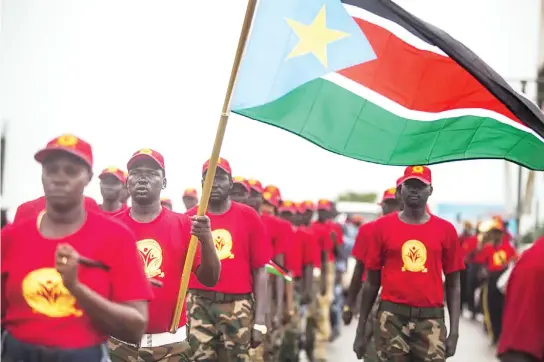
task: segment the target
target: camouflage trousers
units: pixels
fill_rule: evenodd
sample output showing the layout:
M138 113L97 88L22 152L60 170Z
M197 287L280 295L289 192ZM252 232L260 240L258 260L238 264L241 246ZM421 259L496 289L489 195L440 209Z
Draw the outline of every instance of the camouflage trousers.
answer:
M327 361L327 353L326 349L331 331L330 316L330 300L328 294L322 295L320 291L321 277L319 276L315 277L314 276L313 287L315 297L310 306L309 305L306 329L306 351L311 360L312 356L316 362Z
M263 343L255 349L250 349L250 360L253 362L276 362L278 358L279 349L281 345L284 329L282 325L275 328L272 327L272 321L277 312L276 305L276 301L271 288L269 288L268 295L268 303L266 317L266 325L268 329L268 333L264 337ZM274 283L270 283L270 285L274 285Z
M374 332L376 350L380 362L445 362L445 348L446 330L444 318L434 319L418 319L405 317L386 311L380 310L376 318Z
M190 348L187 342L182 342L155 347L142 347L138 348L132 345L127 344L116 339L110 338L108 341L108 348L110 352L110 358L112 362L182 362L180 361L186 362L191 361L190 356Z
M227 303L217 303L190 292L187 303L189 343L193 354L192 361L227 361L231 362L244 361L249 361L249 351L251 339L251 331L254 317L254 300L250 298Z
M301 333L300 299L297 293L293 296L294 308L294 313L288 323L285 327L283 336L279 350L279 355L277 361L282 362L294 362L298 361L300 343Z

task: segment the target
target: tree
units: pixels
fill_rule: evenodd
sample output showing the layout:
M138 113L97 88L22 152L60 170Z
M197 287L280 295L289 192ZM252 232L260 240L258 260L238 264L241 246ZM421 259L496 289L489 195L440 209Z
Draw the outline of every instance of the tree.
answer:
M338 201L359 202L371 203L375 203L377 199L377 194L372 192L361 193L357 192L349 191L347 191L342 193L337 197Z

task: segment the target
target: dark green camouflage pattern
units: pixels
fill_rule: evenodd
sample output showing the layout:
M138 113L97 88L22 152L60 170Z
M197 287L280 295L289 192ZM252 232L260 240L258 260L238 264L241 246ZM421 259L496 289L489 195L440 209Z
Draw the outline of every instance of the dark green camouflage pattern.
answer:
M320 291L321 280L321 276L314 276L313 285L313 293L314 297L308 309L306 329L306 353L316 362L322 362L327 361L327 346L331 328L329 314L330 316L330 301L327 295L322 295Z
M227 303L217 303L194 294L190 293L188 297L187 307L188 315L188 328L189 344L193 353L191 361L216 361L218 357L218 352L222 350L227 361L249 361L249 350L251 338L251 329L253 324L254 306L253 298Z
M436 319L419 319L400 316L386 311L380 310L376 318L374 332L375 344L379 361L384 362L416 361L421 362L445 362L445 350L446 330L444 318Z
M108 342L108 347L110 354L110 358L112 362L186 362L191 361L191 353L189 345L187 342L183 342L148 348L136 348L135 346L127 344L116 339L110 338Z
M298 293L294 293L293 299L294 305L294 313L289 322L285 327L283 336L279 350L277 362L294 362L298 361L300 343L301 333L300 299Z

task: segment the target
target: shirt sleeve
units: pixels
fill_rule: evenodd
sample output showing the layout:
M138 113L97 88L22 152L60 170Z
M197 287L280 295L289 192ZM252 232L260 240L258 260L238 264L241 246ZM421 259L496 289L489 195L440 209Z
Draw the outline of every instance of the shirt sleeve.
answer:
M518 264L514 268L506 289L505 302L503 318L503 327L498 348L498 354L499 356L507 352L512 351L520 352L528 354L539 360L544 360L544 328L542 328L542 321L544 321L544 310L542 302L544 299L544 270L541 266L537 271L534 265L522 265Z
M273 249L271 240L266 231L260 216L252 209L247 212L249 232L249 245L251 264L252 269L257 269L265 266L272 258Z
M150 284L145 275L143 261L138 251L136 238L132 232L120 225L117 230L108 241L111 249L108 249L107 264L110 268L111 299L115 302L123 302L141 300L149 301L153 299L153 295Z
M446 236L443 247L442 255L442 259L443 271L446 275L451 273L465 269L464 260L464 255L458 237L457 233L453 225L448 223L446 225L447 229L446 232Z
M355 240L355 242L352 251L352 256L359 261L364 263L364 245L365 241L364 232L364 228L362 225L358 230Z
M289 245L291 239L293 234L292 228L289 223L284 223L278 220L274 248L274 256L282 254L286 255L287 249L287 245Z
M376 271L381 270L384 264L385 254L385 250L383 238L383 219L376 221L372 231L368 237L367 243L368 243L366 254L364 258L365 265L367 270L372 270Z

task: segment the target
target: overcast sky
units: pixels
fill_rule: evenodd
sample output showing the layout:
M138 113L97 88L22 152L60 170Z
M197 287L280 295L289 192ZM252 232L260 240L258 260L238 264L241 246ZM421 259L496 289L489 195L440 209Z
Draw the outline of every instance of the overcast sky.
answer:
M3 0L0 72L0 115L8 124L9 143L7 189L3 202L11 207L41 194L40 169L31 156L50 139L64 132L71 132L93 143L95 158L95 172L110 165L124 167L131 153L142 147L154 148L165 155L169 184L165 194L178 202L183 188L199 186L201 165L209 156L246 4L244 0L213 1L69 0ZM230 161L236 175L256 178L279 186L286 197L294 199L332 197L345 190L381 192L392 185L402 172L400 168L373 165L331 154L286 132L234 115L230 119L222 155ZM536 73L540 6L540 0L517 0L513 7L512 0L397 0L399 4L446 30L470 47L507 79L534 78ZM433 166L435 190L433 202L472 202L499 203L505 201L503 161L472 161ZM95 180L87 193L99 199L98 184Z

